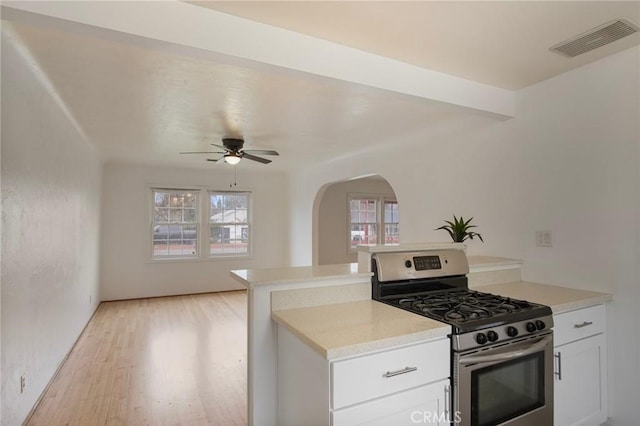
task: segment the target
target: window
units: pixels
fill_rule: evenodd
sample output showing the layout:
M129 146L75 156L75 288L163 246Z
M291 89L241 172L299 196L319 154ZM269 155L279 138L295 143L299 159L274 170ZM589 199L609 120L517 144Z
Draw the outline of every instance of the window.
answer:
M153 257L193 257L198 255L198 236L199 212L198 193L186 190L171 190L153 189L153 218L152 222L153 240Z
M384 200L384 244L399 244L399 211L398 204L396 200Z
M378 227L377 220L377 199L357 198L350 199L350 234L351 248L355 248L361 244L377 244L377 231Z
M249 250L250 227L249 220L249 193L227 192L209 192L210 207L209 228L209 255L247 254Z
M224 256L246 256L250 251L251 230L250 225L250 192L219 192L202 189L174 189L152 188L152 220L151 227L153 259L200 258Z
M351 251L354 251L358 245L393 244L399 244L399 211L397 201L378 196L351 196L349 200L349 211L350 215L349 234L349 246Z

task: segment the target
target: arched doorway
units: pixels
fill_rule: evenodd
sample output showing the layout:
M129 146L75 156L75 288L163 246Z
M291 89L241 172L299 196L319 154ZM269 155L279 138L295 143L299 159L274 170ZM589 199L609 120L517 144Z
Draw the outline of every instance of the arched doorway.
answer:
M399 208L395 192L387 180L380 175L373 175L327 184L318 193L314 204L313 263L317 265L349 263L357 262L357 244L399 244Z

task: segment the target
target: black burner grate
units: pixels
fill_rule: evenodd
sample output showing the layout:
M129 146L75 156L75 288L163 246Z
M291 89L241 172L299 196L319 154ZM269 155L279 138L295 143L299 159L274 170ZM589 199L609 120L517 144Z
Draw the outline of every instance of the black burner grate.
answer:
M534 308L531 303L525 301L502 297L496 295L468 290L461 290L441 293L414 295L400 298L396 303L404 309L424 315L443 322L458 324L526 311Z

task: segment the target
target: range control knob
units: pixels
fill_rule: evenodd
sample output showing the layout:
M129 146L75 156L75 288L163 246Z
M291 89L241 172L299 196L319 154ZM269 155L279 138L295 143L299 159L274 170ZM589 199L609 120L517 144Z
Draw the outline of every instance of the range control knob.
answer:
M543 330L546 326L546 325L543 321L539 320L536 320L535 325L536 326L538 330Z
M476 342L481 345L486 343L487 341L487 336L483 333L478 333L475 338Z
M508 336L510 337L514 337L518 335L518 329L512 326L508 326L506 330Z
M490 342L495 342L499 338L498 334L494 331L492 330L487 333L487 337Z
M526 325L526 330L531 333L535 332L537 329L536 325L535 324L531 322L527 322Z
M406 260L404 264L406 268L410 268L412 267L412 263L411 260Z

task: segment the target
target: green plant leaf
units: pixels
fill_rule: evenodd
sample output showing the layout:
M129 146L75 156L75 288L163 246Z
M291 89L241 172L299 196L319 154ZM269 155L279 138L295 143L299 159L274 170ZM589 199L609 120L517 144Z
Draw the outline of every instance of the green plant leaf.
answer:
M435 229L438 230L443 230L447 231L454 242L463 242L468 239L473 239L477 236L483 243L484 241L481 234L471 231L472 228L477 228L477 226L471 224L473 217L465 221L463 216L458 217L453 214L453 222L446 220L443 221L447 224Z

